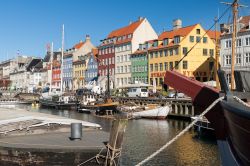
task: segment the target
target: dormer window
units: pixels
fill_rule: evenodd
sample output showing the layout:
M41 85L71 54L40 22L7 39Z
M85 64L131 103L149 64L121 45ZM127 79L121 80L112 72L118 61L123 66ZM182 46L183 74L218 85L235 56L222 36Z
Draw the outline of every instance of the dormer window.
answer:
M169 39L167 38L163 40L163 46L167 46L169 43Z
M123 35L122 40L125 40L126 38L126 36L124 36Z
M129 33L128 38L132 38L132 34L130 34Z
M154 41L153 45L155 46L153 47L157 47L158 45L158 40Z
M176 44L180 43L180 36L175 36L174 39L174 44Z
M196 29L196 34L200 34L200 29Z
M120 37L118 37L118 41L119 41L123 38Z
M142 50L143 49L143 45L141 44L139 44L139 50Z

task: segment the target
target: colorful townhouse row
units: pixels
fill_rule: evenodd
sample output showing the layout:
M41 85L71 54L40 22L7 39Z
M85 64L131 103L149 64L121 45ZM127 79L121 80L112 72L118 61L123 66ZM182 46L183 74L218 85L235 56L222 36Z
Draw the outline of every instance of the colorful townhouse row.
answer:
M41 77L34 79L39 82L39 86L47 86L52 82L52 88L60 89L61 85L61 75L63 78L63 88L65 91L83 88L94 81L101 87L104 92L107 88L107 76L109 73L110 79L110 89L123 88L130 84L135 84L140 82L153 85L154 81L158 90L162 90L165 71L173 69L187 76L203 82L213 80L215 75L214 65L216 50L216 39L221 39L220 46L221 44L220 56L223 69L228 70L230 61L230 24L221 26L221 32L208 31L198 24L182 27L182 21L178 19L173 21L171 30L165 31L158 35L146 18L139 17L137 21L131 22L126 26L112 31L103 39L97 48L92 43L89 36L87 34L85 41L81 41L65 51L64 50L63 63L61 67L62 58L60 51L53 52L53 57L50 49L40 65L40 68L31 70L30 73L36 73ZM240 19L237 26L241 28L237 42L238 52L236 60L237 68L243 67L245 69L249 69L250 64L249 56L250 58L249 46L250 40L249 36L250 30L249 28L250 16L240 17ZM9 71L8 64L16 62L13 60L8 63L0 63L0 77L10 79L6 77L15 71L15 75L22 72L14 70ZM12 85L15 81L17 87L24 87L21 82L12 77ZM228 77L230 77L230 73L227 73ZM184 57L187 53L189 55Z

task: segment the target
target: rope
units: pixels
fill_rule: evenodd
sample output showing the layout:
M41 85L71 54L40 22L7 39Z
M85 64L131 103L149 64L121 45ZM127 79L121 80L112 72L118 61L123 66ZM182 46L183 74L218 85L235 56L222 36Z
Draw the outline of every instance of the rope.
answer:
M163 146L152 154L142 161L135 166L140 166L144 164L149 161L161 152L174 142L191 128L197 121L209 111L218 103L225 98L223 97L225 96L221 97L217 99L203 112L199 115L197 119L196 119L191 123L183 130L168 142Z
M233 96L234 99L245 106L250 107L250 105L241 100L239 97L235 96Z

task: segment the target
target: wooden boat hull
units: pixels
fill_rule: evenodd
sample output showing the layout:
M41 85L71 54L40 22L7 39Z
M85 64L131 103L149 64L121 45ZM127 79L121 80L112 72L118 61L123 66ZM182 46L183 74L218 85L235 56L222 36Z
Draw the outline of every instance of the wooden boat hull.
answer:
M230 154L231 156L238 165L250 165L250 155L249 151L250 147L250 113L249 108L243 105L232 99L228 101L222 101L221 104L225 118L226 125L227 137L226 142L227 140L230 150ZM228 156L224 159L228 161Z
M40 99L39 101L40 105L44 107L48 107L56 109L65 109L76 110L78 106L78 103L76 102L71 102L67 103L61 102L55 102L50 100Z
M222 165L250 165L250 152L249 154L250 144L249 142L250 138L250 109L232 99L232 96L227 96L227 99L219 103L211 110L205 115L207 119L211 122L212 127L215 129L215 133L220 152L222 163ZM164 83L172 87L179 91L183 92L187 95L191 97L195 107L196 115L202 112L218 98L219 98L219 92L216 90L201 83L197 81L184 76L174 71L167 71L165 77Z
M141 118L156 119L166 119L167 116L170 111L170 107L168 106L163 106L165 107L160 107L148 110L135 112L132 112L131 115L133 118Z

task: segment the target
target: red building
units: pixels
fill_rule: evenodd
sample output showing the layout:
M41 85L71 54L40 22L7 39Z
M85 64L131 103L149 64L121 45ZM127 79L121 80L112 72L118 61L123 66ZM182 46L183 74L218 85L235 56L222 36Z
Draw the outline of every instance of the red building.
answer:
M61 52L54 52L52 67L52 88L60 88L61 82Z
M104 89L102 90L106 90L106 86L108 70L108 65L109 65L110 83L110 88L112 89L114 88L115 76L115 51L113 39L104 39L101 44L98 48L98 72L99 76L98 81L101 86Z

